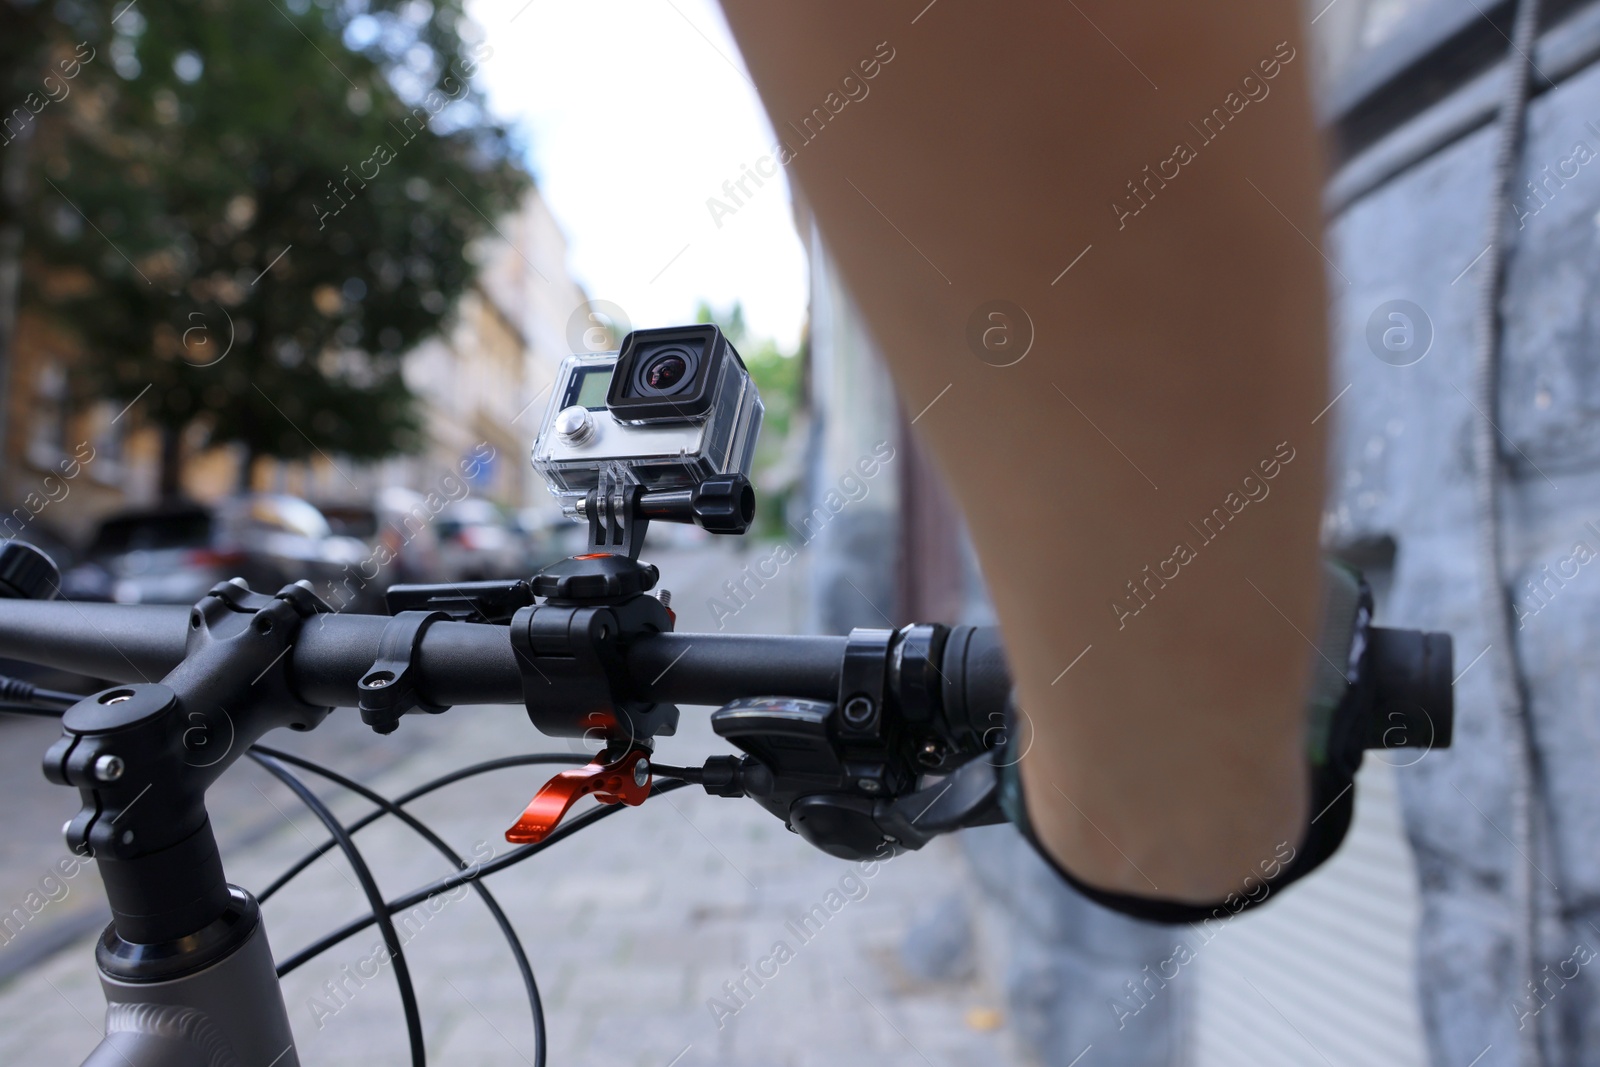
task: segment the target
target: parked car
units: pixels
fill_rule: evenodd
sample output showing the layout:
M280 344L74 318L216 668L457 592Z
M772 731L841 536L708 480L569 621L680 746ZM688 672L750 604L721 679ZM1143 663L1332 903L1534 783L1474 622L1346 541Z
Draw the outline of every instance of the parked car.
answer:
M585 526L568 520L553 510L529 507L519 510L511 520L512 529L520 539L525 561L524 569L530 574L567 556L583 551ZM568 549L571 529L579 531L577 547Z
M327 503L319 505L336 534L358 538L370 548L369 558L360 569L381 591L394 583L430 582L439 580L439 537L436 528L436 516L424 495L409 489L391 486L378 490L370 503Z
M321 512L304 500L283 494L250 494L214 504L182 503L120 512L101 522L84 553L85 561L71 570L63 583L63 593L71 598L129 603L194 603L215 583L240 576L257 591L274 591L295 580L308 579L327 597L370 552L355 538L335 535Z
M480 499L466 499L448 505L440 513L437 525L439 544L440 580L446 582L487 580L528 576L528 562L520 537L512 530L505 516L493 503Z

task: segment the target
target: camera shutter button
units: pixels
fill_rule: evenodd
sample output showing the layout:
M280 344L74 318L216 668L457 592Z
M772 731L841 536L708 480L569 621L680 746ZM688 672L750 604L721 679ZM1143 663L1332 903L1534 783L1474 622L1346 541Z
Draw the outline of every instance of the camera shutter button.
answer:
M557 415L554 422L554 429L560 437L573 444L581 444L592 438L594 431L594 421L586 407L575 405L561 410Z

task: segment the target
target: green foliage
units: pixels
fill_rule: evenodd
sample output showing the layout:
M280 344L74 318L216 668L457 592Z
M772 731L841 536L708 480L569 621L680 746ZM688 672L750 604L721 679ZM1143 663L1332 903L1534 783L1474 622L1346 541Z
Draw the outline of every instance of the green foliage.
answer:
M784 353L772 339L751 337L745 324L742 303L736 302L725 312L718 312L702 301L697 310L696 322L715 322L738 351L757 386L765 408L762 431L752 469L753 482L767 491L759 493L757 528L752 533L765 537L778 537L784 534L782 519L791 485L772 487L770 475L798 444L790 439L797 430L796 421L803 408L805 360L800 353Z
M43 114L32 150L24 300L52 312L84 341L90 356L79 381L97 394L139 400L142 417L174 429L202 419L214 443L240 442L252 453L299 459L323 450L368 459L421 446L421 417L400 373L401 354L434 332L475 273L468 246L528 185L504 129L488 121L468 79L491 49L463 38L462 0L372 0L343 4L277 0L245 4L192 0L122 6L113 26L101 7L58 4L59 22L44 29L62 43L87 38L95 50L64 103Z

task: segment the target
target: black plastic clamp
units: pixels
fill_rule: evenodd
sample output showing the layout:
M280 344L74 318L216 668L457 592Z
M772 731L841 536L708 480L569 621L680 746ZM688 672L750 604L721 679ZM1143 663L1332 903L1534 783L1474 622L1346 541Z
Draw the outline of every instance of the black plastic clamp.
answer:
M839 730L841 737L860 740L880 738L883 734L890 651L896 636L895 630L855 628L848 637L841 668L838 700Z
M434 622L452 618L445 611L401 611L391 617L381 636L377 658L358 683L361 694L358 704L362 721L380 734L388 734L397 729L400 718L412 710L421 710L433 715L445 711L447 707L425 703L415 690L415 656L427 628Z

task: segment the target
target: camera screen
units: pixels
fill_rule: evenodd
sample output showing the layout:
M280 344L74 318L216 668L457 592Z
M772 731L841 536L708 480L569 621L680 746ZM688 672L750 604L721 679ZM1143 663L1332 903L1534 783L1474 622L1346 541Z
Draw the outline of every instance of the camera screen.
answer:
M613 372L611 367L589 369L581 373L574 403L592 410L604 409L606 405L606 396Z

